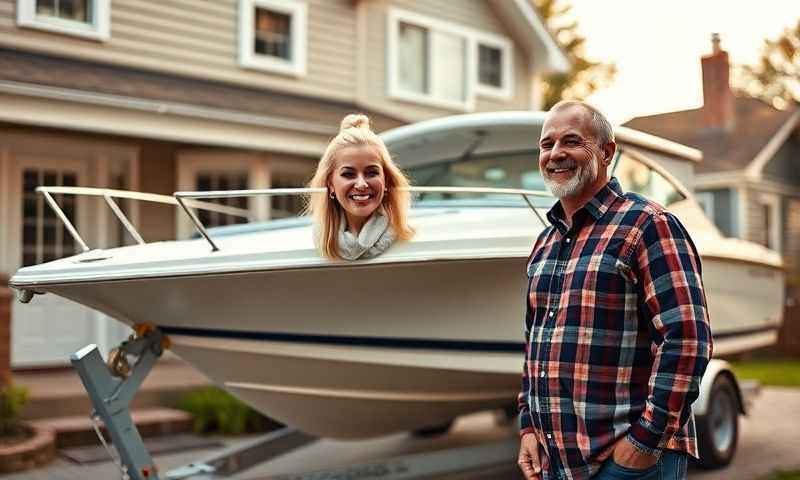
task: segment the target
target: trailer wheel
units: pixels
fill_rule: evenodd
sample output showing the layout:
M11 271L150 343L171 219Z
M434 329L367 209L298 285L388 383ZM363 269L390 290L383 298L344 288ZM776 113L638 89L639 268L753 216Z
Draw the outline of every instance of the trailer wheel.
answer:
M710 394L708 409L705 415L697 417L697 430L700 459L698 464L703 468L710 469L722 467L729 464L734 456L738 441L738 414L740 410L738 396L734 385L728 375L720 375L715 378Z

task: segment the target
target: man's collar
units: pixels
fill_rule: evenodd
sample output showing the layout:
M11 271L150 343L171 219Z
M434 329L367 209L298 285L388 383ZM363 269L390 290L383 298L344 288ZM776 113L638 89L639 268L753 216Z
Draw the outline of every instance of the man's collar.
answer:
M592 199L591 199L573 215L573 219L581 210L586 210L595 220L599 220L616 200L621 197L623 193L618 181L615 177L612 177L607 184L600 189ZM564 210L559 200L547 213L547 217L552 225L566 227L566 220Z

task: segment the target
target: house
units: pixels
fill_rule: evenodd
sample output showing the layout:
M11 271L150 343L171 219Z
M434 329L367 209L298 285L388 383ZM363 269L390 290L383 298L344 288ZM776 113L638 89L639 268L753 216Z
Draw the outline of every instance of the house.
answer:
M701 58L704 104L702 108L636 118L628 122L627 126L697 148L703 152L703 160L695 167L694 188L698 199L723 234L759 243L782 254L787 270L787 305L782 342L790 342L800 350L800 268L800 109L794 106L787 110L778 110L760 100L734 95L729 82L729 55L721 48L719 35L712 37L712 53Z
M0 0L0 226L0 274L12 274L17 268L73 254L79 247L34 189L39 185L90 186L169 194L177 190L230 189L303 186L344 114L358 111L370 114L376 131L442 115L475 111L538 109L543 73L566 70L570 63L527 0L165 0L157 2L134 0ZM64 364L70 353L89 342L112 347L125 332L114 322L65 300L46 296L28 305L13 304L11 354L15 368ZM101 198L55 196L91 248L105 248L132 242ZM189 235L190 224L174 207L125 201L120 206L147 242ZM280 197L272 200L241 198L228 201L262 219L296 213L302 206L295 200ZM215 213L202 218L208 227L238 221L233 217Z

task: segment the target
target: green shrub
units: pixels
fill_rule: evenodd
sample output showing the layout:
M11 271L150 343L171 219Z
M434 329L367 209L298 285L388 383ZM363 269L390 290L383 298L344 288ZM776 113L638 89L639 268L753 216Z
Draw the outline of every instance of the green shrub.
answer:
M11 384L0 387L0 435L12 430L22 411L29 401L29 391L27 387Z
M194 390L179 401L177 407L193 415L193 430L197 433L207 433L240 434L245 432L262 431L274 428L274 423L253 409L220 388L211 386Z

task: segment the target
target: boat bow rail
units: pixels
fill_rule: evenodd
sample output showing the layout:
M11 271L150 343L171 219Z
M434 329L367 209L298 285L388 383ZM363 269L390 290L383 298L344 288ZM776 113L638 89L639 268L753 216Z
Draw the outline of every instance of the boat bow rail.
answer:
M43 187L37 187L36 191L42 194L55 213L84 252L91 250L53 196L54 195L79 195L103 198L119 221L138 244L142 245L146 243L138 231L119 206L115 199L125 199L159 203L179 206L191 220L196 230L208 243L213 251L220 250L193 209L208 210L253 220L253 215L249 210L215 203L207 200L242 197L275 196L305 196L317 193L328 193L326 188L284 188L214 191L176 191L172 196L102 188L80 187ZM473 187L459 187L417 186L403 189L415 194L430 193L459 194L481 194L519 196L523 199L543 225L547 225L546 221L531 202L529 197L553 197L550 193L543 191L520 189Z

